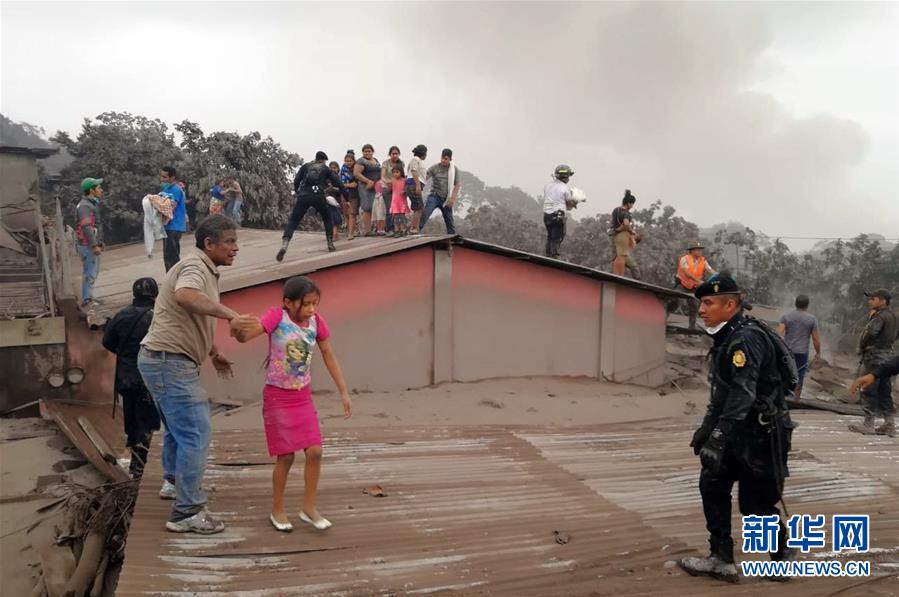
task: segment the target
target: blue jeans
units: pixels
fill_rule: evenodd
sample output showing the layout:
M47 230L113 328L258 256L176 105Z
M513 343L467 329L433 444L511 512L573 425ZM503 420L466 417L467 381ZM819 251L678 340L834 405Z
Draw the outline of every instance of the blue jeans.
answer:
M207 393L200 384L200 367L185 355L141 349L138 358L138 367L145 384L159 407L165 427L162 461L164 478L176 485L176 500L170 517L170 521L178 521L196 514L206 505L207 498L202 486L211 434L211 427Z
M243 198L237 198L232 201L229 201L226 207L226 215L230 216L239 226L242 222L242 210Z
M424 207L419 226L419 230L423 229L432 213L435 209L439 208L443 216L446 229L446 233L452 235L456 234L454 224L452 207L444 207L446 199L432 193L428 197Z
M93 298L93 288L99 273L100 263L100 256L94 255L90 247L83 245L78 245L78 249L83 265L82 287L81 300L82 304Z
M794 360L797 367L799 378L799 386L803 385L804 379L808 370L809 366L809 353L793 353Z

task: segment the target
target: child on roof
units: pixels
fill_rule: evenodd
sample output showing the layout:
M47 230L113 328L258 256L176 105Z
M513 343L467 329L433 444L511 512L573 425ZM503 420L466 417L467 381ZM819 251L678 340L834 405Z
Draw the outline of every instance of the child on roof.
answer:
M311 393L310 372L313 350L318 344L325 364L340 393L345 418L351 417L351 402L341 369L330 343L330 332L323 318L316 313L322 293L312 280L303 276L294 276L284 284L282 305L270 309L260 318L244 314L231 322L231 333L240 342L246 342L263 334L269 335L266 382L263 391L263 419L269 454L277 458L273 473L273 503L269 521L278 531L287 532L293 529L284 508L284 497L288 476L296 451L302 450L305 454L304 480L305 484L303 508L299 514L300 520L324 531L332 524L319 513L316 504L317 487L320 475L322 454L320 426Z

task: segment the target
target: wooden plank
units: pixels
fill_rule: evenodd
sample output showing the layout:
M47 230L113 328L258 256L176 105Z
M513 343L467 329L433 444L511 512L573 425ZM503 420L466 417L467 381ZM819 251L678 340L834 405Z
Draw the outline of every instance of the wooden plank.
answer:
M787 405L791 410L798 409L807 409L828 411L840 414L863 416L864 414L862 407L858 405L848 404L840 402L833 402L807 398L800 399L802 400L787 399Z
M115 456L107 443L97 431L89 420L86 417L82 416L77 419L79 425L93 445L102 456L104 460L113 464L117 461Z
M35 319L22 319L0 320L0 348L19 346L27 346L57 344L66 344L66 338L65 321L64 317L46 317Z

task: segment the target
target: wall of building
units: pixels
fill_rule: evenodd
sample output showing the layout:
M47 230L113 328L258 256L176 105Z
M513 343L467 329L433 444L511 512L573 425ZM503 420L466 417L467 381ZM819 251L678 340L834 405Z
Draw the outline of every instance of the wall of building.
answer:
M469 381L499 377L540 376L582 376L651 385L660 384L665 358L665 305L651 293L605 282L524 261L457 246L450 249L435 244L309 274L323 291L319 311L331 327L332 341L350 390L365 391L403 390L448 381ZM264 336L242 345L230 337L227 322L219 321L215 335L220 349L234 361L234 379L220 380L208 363L202 368L203 384L213 398L243 403L259 398L264 382L263 363L267 353L267 340ZM68 332L68 364L84 364L88 377L75 394L95 401L111 395L114 360L100 345L100 331L91 332L74 317ZM239 312L262 315L268 308L281 305L283 280L222 294L222 302ZM318 351L313 366L313 390L335 389Z
M455 246L452 259L453 378L461 382L487 378L537 375L598 377L599 370L601 283L548 267Z
M349 388L359 390L399 390L430 385L432 381L433 347L433 250L428 246L309 274L323 292L319 311L332 332L332 345L339 360ZM216 332L220 349L235 362L235 378L224 383L216 377L211 367L204 368L204 383L210 394L240 400L260 395L264 380L262 365L268 350L264 336L242 345L229 337L227 323L221 321ZM224 293L222 302L238 312L262 315L268 308L281 304L283 281ZM317 351L313 366L313 390L334 389L334 384Z
M28 154L6 153L0 153L0 170L2 174L0 178L0 218L7 227L15 228L35 229L37 221L33 212L36 203L28 200L28 195L34 191L38 179L36 161L34 157ZM30 209L23 210L22 201L28 202Z
M602 305L601 371L604 377L620 383L628 382L652 386L662 383L666 354L665 327L666 312L664 303L651 293L604 281L604 291Z

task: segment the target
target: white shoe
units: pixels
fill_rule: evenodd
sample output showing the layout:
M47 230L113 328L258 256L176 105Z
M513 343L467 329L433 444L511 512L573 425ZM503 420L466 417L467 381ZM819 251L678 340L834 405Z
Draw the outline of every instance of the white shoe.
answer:
M164 482L159 492L160 499L170 500L174 500L176 497L176 485L165 479Z
M293 526L289 521L285 523L281 523L276 520L272 513L270 515L270 521L275 529L281 532L290 532L293 530Z
M318 519L314 520L309 517L302 511L299 513L299 517L302 521L312 525L319 530L325 530L331 527L331 522L323 517L319 517Z

